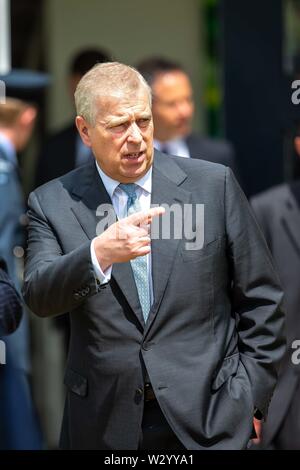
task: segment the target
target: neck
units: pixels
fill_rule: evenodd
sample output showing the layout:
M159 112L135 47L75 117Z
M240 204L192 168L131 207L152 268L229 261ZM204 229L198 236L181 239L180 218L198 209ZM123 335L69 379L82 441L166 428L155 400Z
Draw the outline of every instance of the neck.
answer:
M17 143L16 134L13 130L5 128L0 128L0 131L2 135L3 135L10 141L14 148L17 148Z

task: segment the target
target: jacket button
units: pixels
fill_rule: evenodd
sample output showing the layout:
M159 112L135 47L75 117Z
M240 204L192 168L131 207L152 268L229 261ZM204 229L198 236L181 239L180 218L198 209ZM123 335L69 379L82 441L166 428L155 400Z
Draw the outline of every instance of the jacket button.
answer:
M19 246L15 246L13 249L13 253L15 257L20 258L24 257L24 251L23 247Z
M143 398L144 392L143 388L138 388L135 393L135 395L134 400L137 405L138 405L143 402Z
M20 225L25 226L27 226L29 222L28 218L26 214L26 213L22 214L21 214L19 218L19 221Z

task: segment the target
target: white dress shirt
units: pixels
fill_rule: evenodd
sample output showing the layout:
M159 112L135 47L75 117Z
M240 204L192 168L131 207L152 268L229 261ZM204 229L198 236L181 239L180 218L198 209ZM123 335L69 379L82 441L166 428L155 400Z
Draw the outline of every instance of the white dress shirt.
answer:
M128 196L119 186L120 182L111 178L102 171L97 162L95 163L100 177L111 200L118 219L121 219L127 216L127 204ZM142 211L146 211L150 208L151 202L152 180L152 166L147 173L141 178L135 182L137 186L136 192ZM95 238L91 241L91 257L96 277L98 278L101 284L108 283L111 277L112 265L104 272L102 270L95 254L94 246ZM150 286L150 302L153 303L153 287L151 271L151 257L148 253L147 258L148 278Z
M168 154L188 158L190 158L190 153L187 145L184 139L180 138L176 138L165 142L161 142L155 139L154 140L154 147L158 150L160 151L165 148Z

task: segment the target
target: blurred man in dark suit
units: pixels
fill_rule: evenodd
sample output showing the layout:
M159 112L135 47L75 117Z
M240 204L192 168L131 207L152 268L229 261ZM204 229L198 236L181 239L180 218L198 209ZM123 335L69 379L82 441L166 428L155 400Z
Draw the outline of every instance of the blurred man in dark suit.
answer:
M298 362L296 349L299 345L300 335L300 283L299 279L300 267L300 180L298 180L272 188L252 198L251 203L274 258L282 284L285 296L286 317L287 349L286 355L282 365L278 383L270 405L269 416L262 429L262 447L267 448L300 450L300 366ZM298 123L294 137L294 145L296 152L300 157L300 127Z
M83 144L78 134L73 120L71 123L51 136L45 143L37 163L37 171L35 185L39 186L81 165L89 162L92 158L91 150ZM70 93L73 101L74 93L77 85L83 75L97 63L101 63L110 60L110 55L104 50L97 48L85 49L75 55L70 64L68 81Z
M6 270L6 266L4 260L0 258L0 336L8 335L14 332L17 328L20 322L22 315L22 306L20 298L12 282L8 276Z
M169 154L185 157L200 158L209 161L223 164L230 167L237 173L233 148L228 142L201 136L192 132L192 121L194 113L194 106L192 86L188 75L182 66L179 64L160 57L153 57L140 62L136 67L144 77L151 87L153 96L154 145L157 149Z

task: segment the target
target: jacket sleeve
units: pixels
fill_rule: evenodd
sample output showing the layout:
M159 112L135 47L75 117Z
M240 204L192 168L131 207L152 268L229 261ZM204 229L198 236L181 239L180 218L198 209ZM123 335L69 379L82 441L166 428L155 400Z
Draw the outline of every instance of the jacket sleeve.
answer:
M50 316L72 311L78 307L89 297L100 291L102 287L94 272L90 251L90 240L67 254L63 253L61 246L53 228L44 213L37 194L34 192L30 195L28 203L29 207L28 216L29 220L28 231L28 243L25 266L23 294L27 304L34 313L40 316Z
M225 197L225 215L229 257L232 274L232 299L233 307L238 319L237 327L238 331L240 356L248 375L252 388L254 404L265 418L269 404L277 380L278 368L285 351L284 318L282 307L283 294L278 277L273 266L273 262L265 241L246 199L235 179L230 169L226 168Z

